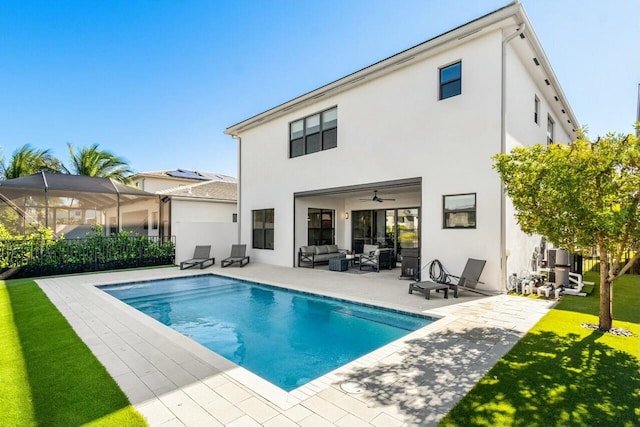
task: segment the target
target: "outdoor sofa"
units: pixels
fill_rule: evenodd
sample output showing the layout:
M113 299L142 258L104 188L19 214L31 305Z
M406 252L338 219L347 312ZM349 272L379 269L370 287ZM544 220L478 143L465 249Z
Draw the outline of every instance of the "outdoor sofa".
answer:
M316 264L328 263L329 259L333 258L345 253L345 250L338 249L338 245L312 245L308 246L301 246L298 255L298 267L314 268Z

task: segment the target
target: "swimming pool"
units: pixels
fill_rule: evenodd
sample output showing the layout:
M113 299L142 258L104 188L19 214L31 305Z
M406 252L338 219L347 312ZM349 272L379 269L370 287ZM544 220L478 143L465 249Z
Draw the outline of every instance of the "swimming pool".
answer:
M100 289L194 340L231 361L247 369L285 390L290 391L355 359L430 323L433 319L348 302L215 275L200 276L104 286Z

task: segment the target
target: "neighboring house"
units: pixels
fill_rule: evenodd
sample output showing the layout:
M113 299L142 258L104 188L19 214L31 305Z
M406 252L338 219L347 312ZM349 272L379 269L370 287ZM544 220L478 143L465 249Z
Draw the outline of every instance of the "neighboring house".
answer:
M235 178L221 174L177 169L169 170L137 173L132 180L132 185L142 190L155 193L159 198L155 204L134 205L124 208L122 215L138 225L139 230L130 230L154 236L176 236L176 262L189 258L193 255L193 250L196 245L212 245L212 255L218 257L227 256L232 243L237 240L237 182Z
M240 241L248 244L252 260L283 266L294 266L300 246L327 242L358 252L365 243L376 243L391 247L401 256L403 248L420 247L422 268L438 258L452 274L460 274L468 257L488 260L482 278L486 290L503 291L507 275L528 268L539 237L522 234L514 218L512 206L503 194L498 174L493 170L491 156L518 146L552 141L569 142L575 139L576 119L522 6L516 2L225 129L225 133L235 138L240 146L239 193Z
M229 256L231 245L237 241L237 183L225 181L205 181L198 183L155 192L160 196L160 204L163 212L168 212L170 220L168 221L169 233L176 236L176 261L192 258L195 245L212 245L212 255L219 259Z
M207 172L193 171L185 169L176 169L174 170L167 170L143 172L138 173L133 176L131 182L133 186L145 191L154 193L160 191L182 186L190 185L195 183L207 181L215 181L237 183L236 178L222 174Z

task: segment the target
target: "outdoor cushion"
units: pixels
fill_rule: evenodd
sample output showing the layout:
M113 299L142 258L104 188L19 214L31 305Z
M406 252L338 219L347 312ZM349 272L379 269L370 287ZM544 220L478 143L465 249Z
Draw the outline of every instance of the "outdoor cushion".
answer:
M329 253L328 249L326 245L318 245L320 246L316 246L316 254L325 254Z
M304 253L311 253L315 252L315 246L301 246L300 251Z
M334 253L339 252L338 246L336 245L327 245L328 253Z
M377 250L378 250L378 246L376 245L365 244L363 248L363 253L367 255L369 255ZM379 254L379 252L375 253L378 254Z

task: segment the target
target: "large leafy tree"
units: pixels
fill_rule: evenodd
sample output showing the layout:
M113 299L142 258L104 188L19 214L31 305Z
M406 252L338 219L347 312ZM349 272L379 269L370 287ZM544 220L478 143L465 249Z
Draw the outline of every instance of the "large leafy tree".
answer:
M11 179L29 175L42 171L47 172L59 173L65 170L63 165L57 158L52 155L50 150L41 150L34 148L28 144L25 145L15 150L12 155L7 164L0 162L1 171L4 179Z
M133 173L125 159L119 157L108 151L99 149L99 145L95 144L81 149L76 153L72 144L68 144L71 160L69 172L73 174L80 175L98 177L111 178L124 183L128 183Z
M581 131L577 140L568 145L556 144L514 148L509 154L494 155L494 166L503 181L506 194L510 197L516 210L517 220L524 232L544 235L557 246L576 252L586 248L597 248L599 254L600 280L599 330L611 330L613 318L612 286L615 279L622 275L640 259L640 140L634 135L619 135L609 134L591 143ZM621 265L623 256L628 251L634 254L625 265Z

